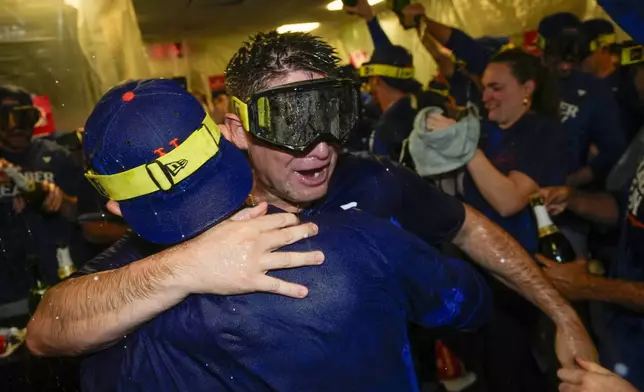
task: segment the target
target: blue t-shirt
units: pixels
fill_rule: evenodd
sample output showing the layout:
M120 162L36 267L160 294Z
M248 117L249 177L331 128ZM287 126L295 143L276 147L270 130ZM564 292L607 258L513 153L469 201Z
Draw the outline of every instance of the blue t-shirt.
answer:
M0 178L0 239L2 251L0 255L0 304L11 302L26 297L29 291L31 278L27 270L25 260L28 254L33 252L39 258L41 275L49 283L57 282L57 271L56 248L57 243L68 243L72 232L72 224L59 214L47 214L36 208L28 208L19 214L14 213L13 198L20 193L11 180L2 174ZM27 151L19 154L0 152L1 157L21 167L25 176L38 182L47 181L55 183L69 196L77 196L77 186L82 178L82 170L69 157L69 152L52 141L35 139Z
M83 391L250 391L329 391L334 389L348 391L418 391L407 334L407 322L411 321L427 327L448 326L456 328L476 328L486 321L491 309L491 295L482 277L466 262L443 256L424 242L386 220L353 209L316 215L302 220L316 222L320 234L283 249L289 251L323 250L326 257L322 266L275 271L269 275L306 285L310 289L307 299L293 299L265 293L232 296L194 295L142 326L116 345L85 360L82 371ZM153 253L154 249L135 239L129 241L128 251L120 254L132 261ZM104 259L102 267L94 264L93 269L107 269L113 267Z
M502 130L496 125L488 121L482 123L482 136L486 141L483 151L485 155L501 174L507 175L512 171L522 172L542 187L560 185L564 184L567 171L566 164L565 134L560 123L556 119L533 113L527 113L508 129ZM481 212L508 232L530 253L536 253L538 233L529 206L513 216L503 217L487 202L472 179L471 175L467 171L463 181L465 201Z
M626 148L623 132L619 116L620 112L613 92L609 82L597 78L590 74L579 71L573 70L569 76L559 79L560 92L561 96L560 117L568 136L569 169L574 172L589 164L598 183L603 182L612 168ZM591 145L596 145L599 151L598 155L588 162L588 153Z

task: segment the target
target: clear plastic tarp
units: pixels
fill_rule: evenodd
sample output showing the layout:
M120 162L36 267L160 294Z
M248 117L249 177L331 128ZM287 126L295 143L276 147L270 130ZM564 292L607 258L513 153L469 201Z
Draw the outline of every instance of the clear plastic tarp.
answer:
M223 74L227 62L241 44L254 30L242 35L185 39L178 42L182 47L181 54L161 57L150 56L156 43L143 43L132 0L0 0L0 82L21 85L36 94L48 96L52 104L57 130L71 130L82 125L97 99L112 86L125 80L138 78L183 76L187 78L189 87L193 92L208 95L209 77ZM565 2L553 0L445 0L441 1L421 0L425 5L429 16L444 23L461 28L475 37L485 35L508 35L519 38L524 31L535 29L542 16L559 11L570 11L582 17L605 16L594 0L572 0ZM379 14L380 21L392 42L405 46L414 53L418 79L425 84L435 72L434 64L413 31L403 31L393 13L384 11ZM339 29L327 29L325 38L337 48L344 62L348 62L352 53L364 51L368 54L373 50L371 40L364 22L358 18Z
M71 130L83 125L94 103L106 89L123 79L148 76L149 71L138 26L130 0L0 0L0 82L22 86L34 94L47 96L51 100L56 128L62 131Z

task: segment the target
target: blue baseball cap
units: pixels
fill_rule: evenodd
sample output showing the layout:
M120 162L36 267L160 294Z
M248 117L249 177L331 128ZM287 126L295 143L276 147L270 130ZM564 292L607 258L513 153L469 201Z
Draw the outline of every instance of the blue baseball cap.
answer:
M242 207L251 189L253 181L251 167L241 151L223 137L202 106L189 92L172 80L153 79L129 82L113 88L99 101L86 122L83 143L87 163L90 169L88 177L98 190L110 199L118 200L124 220L141 237L154 243L167 244L177 243L195 236L228 217ZM185 157L174 162L163 161L175 150L183 146L179 151ZM207 143L201 143L194 137L206 137ZM202 150L201 144L209 144L210 150ZM141 195L137 187L145 188Z
M398 67L413 67L413 55L405 48L398 45L386 45L375 49L369 61L362 65L380 64ZM388 85L405 93L417 93L422 90L422 86L415 78L407 79L401 79L389 77L381 77Z
M540 22L538 28L538 33L547 40L551 39L566 30L577 30L581 28L581 20L575 15L568 12L561 12L553 14L544 17Z

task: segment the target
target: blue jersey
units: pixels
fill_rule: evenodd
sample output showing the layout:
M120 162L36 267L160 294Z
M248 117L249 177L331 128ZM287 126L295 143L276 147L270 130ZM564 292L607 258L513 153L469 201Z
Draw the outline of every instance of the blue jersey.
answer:
M495 168L505 175L515 171L525 174L541 187L563 185L565 181L566 174L565 133L556 118L552 119L536 113L527 113L510 128L503 130L496 125L487 121L483 121L482 136L486 141L483 151ZM486 201L468 171L464 178L463 184L465 201L480 211L510 234L530 253L537 253L537 227L534 221L529 206L511 217L503 217Z
M644 390L644 372L641 367L644 362L644 314L613 304L602 304L600 343L599 348L601 360L606 367L621 374L639 390ZM609 272L609 277L629 281L644 282L644 202L644 160L642 160L632 183L625 196L620 201L624 215L622 230L616 261Z
M591 145L597 146L600 154L590 160L589 164L597 181L603 181L619 158L625 149L624 133L621 127L618 106L610 84L606 81L598 79L590 74L573 70L569 76L559 79L561 97L560 116L568 136L569 169L574 172L587 165L589 160L588 153Z
M142 326L116 345L87 359L82 370L83 390L88 391L308 391L418 391L407 334L407 322L411 321L427 327L448 326L459 328L475 328L485 321L491 309L490 293L482 277L467 263L442 256L423 241L401 230L390 222L356 210L316 215L307 219L319 225L319 234L284 249L291 251L322 250L327 258L322 266L270 272L272 276L306 285L310 290L306 299L293 299L271 294L254 294L231 296L194 295ZM138 240L130 240L127 251L119 253L132 261L148 255L157 249L148 249ZM114 267L104 260L100 269Z
M0 304L18 300L27 296L30 285L30 278L27 272L25 260L28 253L33 252L39 258L41 272L46 281L54 284L57 280L57 263L55 249L57 243L68 243L73 226L58 214L46 214L36 208L28 208L20 214L14 213L13 200L20 193L13 183L6 175L0 174L0 249L0 267L2 271L0 275ZM35 139L28 150L19 154L0 152L1 157L21 167L23 173L26 177L38 182L47 181L57 184L68 196L75 196L77 185L82 178L82 170L69 159L69 152L52 141Z

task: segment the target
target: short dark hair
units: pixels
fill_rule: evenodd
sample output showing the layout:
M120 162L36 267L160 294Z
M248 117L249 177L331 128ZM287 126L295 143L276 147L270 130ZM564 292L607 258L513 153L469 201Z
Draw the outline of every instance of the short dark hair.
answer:
M249 39L237 52L230 61L225 72L227 90L230 95L235 96L243 100L247 99L253 94L265 88L269 82L294 71L306 71L320 73L330 77L337 77L339 73L339 59L334 48L320 38L308 33L295 32L279 34L275 31L257 33Z
M542 64L539 58L526 52L521 49L511 49L498 54L491 59L490 63L504 63L509 66L514 77L521 83L525 83L530 80L533 80L535 84L535 89L532 96L532 104L531 108L537 112L552 117L558 118L559 112L560 99L557 82L553 75Z

